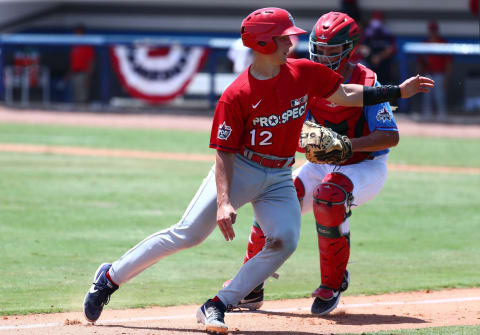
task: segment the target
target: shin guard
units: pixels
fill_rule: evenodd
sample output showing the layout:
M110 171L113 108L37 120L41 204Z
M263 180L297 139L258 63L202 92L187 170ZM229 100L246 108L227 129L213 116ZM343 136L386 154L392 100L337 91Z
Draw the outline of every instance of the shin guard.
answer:
M353 184L349 178L342 173L334 172L326 175L321 184L316 187L313 194L313 210L316 222L318 237L318 243L320 255L321 285L335 290L339 290L344 276L350 253L349 232L341 231L341 225L351 213L350 209L353 199L352 193L353 189Z
M251 231L247 248L246 254L244 259L244 263L245 263L259 253L263 248L264 247L266 238L262 230L254 220L254 223L251 230Z

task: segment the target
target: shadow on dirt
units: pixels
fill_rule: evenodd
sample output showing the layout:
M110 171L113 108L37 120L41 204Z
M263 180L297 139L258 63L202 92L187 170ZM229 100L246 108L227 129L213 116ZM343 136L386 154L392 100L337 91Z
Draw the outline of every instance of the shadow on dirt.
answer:
M337 313L324 316L318 316L310 314L289 312L281 312L256 310L258 311L248 313L256 314L260 314L280 316L292 318L311 319L323 319L332 321L337 324L342 325L377 325L400 324L420 324L428 322L418 318L405 316L393 315L369 314L350 314L343 312L337 312ZM238 314L242 312L234 312Z

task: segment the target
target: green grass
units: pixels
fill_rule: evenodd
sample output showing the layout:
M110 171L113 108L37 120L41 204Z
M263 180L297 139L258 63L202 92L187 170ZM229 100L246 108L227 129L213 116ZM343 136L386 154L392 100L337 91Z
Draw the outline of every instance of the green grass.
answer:
M214 154L213 150L208 148L209 140L209 132L191 132L166 130L109 128L68 126L58 125L44 125L10 124L0 123L0 143L13 143L87 147L117 149L130 149L154 151L170 151L203 153Z
M113 158L65 156L46 154L0 153L0 315L81 310L83 296L99 263L116 259L143 238L176 222L210 168L210 163L188 163L172 161ZM479 286L480 251L476 231L480 216L478 209L480 181L479 175L390 172L385 188L377 198L354 211L351 221L352 239L351 273L353 281L347 294L379 294L385 292ZM202 245L166 258L137 277L116 293L108 307L117 308L200 303L217 292L223 282L234 274L241 264L251 223L252 208L248 205L239 211L235 241L226 243L217 229ZM40 126L0 125L0 142L46 144L170 151L174 149L173 142L178 151L214 154L207 146L209 135L205 133L167 132L163 131ZM307 297L319 282L318 252L312 214L303 219L300 245L296 252L279 271L282 279L267 281L266 299ZM432 149L423 153L432 160L427 164L479 166L473 154L460 157L456 162L448 161L441 153L443 140L431 141ZM418 156L405 154L420 148L426 139L403 140L401 145L392 152L391 162L420 164ZM479 141L460 142L463 152L475 152L479 146Z
M480 157L479 153L480 143L480 139L459 139L437 138L406 136L401 136L398 146L392 149L389 159L389 163L424 165L451 166L474 167L480 167Z
M0 143L12 143L35 144L90 147L120 149L130 149L156 151L171 151L213 154L213 150L208 148L210 133L205 131L192 132L146 129L141 130L114 128L83 127L52 125L0 124ZM455 139L402 136L399 145L393 149L389 158L390 163L405 164L474 167L480 167L480 156L477 151L480 146L480 139Z

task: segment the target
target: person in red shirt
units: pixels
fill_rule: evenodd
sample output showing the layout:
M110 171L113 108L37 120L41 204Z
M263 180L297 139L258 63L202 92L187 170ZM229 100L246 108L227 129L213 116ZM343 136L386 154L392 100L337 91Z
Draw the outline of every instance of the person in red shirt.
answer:
M95 58L95 52L93 47L89 45L76 45L72 47L70 54L70 74L72 89L72 98L75 103L86 103L89 99L89 94ZM75 28L75 34L80 36L85 34L84 26L79 26Z
M326 315L335 309L339 302L342 292L348 288L350 275L346 268L350 254L350 237L349 220L352 206L357 207L371 200L381 191L387 177L387 163L389 148L395 146L399 140L399 135L390 104L386 102L372 106L358 107L349 107L338 105L323 98L313 96L309 102L310 116L315 122L346 136L352 141L353 156L340 164L315 164L308 161L293 171L294 184L296 188L302 214L314 212L316 223L320 261L320 286L311 294L314 299L311 309L312 314ZM321 16L314 26L310 35L309 44L310 59L315 62L324 64L344 77L344 83L360 84L367 86L379 86L376 73L363 65L354 62L355 51L359 46L361 32L357 24L349 15L339 12L330 12ZM255 219L250 235L244 262L248 262L263 249L265 242L265 234ZM234 307L255 310L263 306L264 292L263 282ZM342 202L326 205L319 200L329 196L329 188L340 194L348 194ZM228 286L228 280L223 285Z
M435 80L436 86L432 89L431 93L423 95L423 100L422 113L425 118L432 118L434 108L431 102L434 102L438 120L444 120L447 116L446 96L448 81L451 70L452 56L433 54L431 55L426 55L418 57L420 68L420 73L424 74ZM428 43L448 43L447 40L440 36L438 23L435 21L430 21L428 24L428 37L425 42Z
M471 13L476 16L479 16L479 0L470 0L470 4L469 5Z
M236 235L233 228L237 215L237 209L247 203L251 203L258 221L267 237L264 249L253 259L243 265L228 287L221 289L215 297L206 301L197 311L197 321L204 324L207 332L228 333L224 318L227 307L236 304L282 265L297 247L300 231L300 208L291 173L300 132L305 119L309 97L317 96L345 106L356 106L369 105L401 97L406 98L421 92L427 92L434 83L428 78L417 76L408 79L399 86L366 87L353 84L343 84L342 76L325 66L305 59L286 59L292 44L289 36L306 33L295 25L292 16L282 8L262 8L251 13L242 21L241 34L243 44L253 50L253 63L226 89L218 101L213 120L210 141L210 147L216 150L215 163L178 223L147 238L135 246L114 263L101 263L94 276L94 282L84 298L84 314L89 322L95 322L100 316L104 305L119 287L164 257L199 244L218 226L226 241L232 241Z

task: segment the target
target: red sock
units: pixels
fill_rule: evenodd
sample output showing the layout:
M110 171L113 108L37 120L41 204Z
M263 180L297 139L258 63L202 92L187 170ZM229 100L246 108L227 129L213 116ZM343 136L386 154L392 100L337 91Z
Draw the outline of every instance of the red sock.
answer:
M211 301L217 303L217 307L218 305L219 304L220 304L224 310L225 308L226 310L226 305L217 297L219 296L215 296L215 297L211 299Z
M118 285L112 280L110 276L109 271L107 271L106 274L107 279L114 285L118 286L120 285Z

